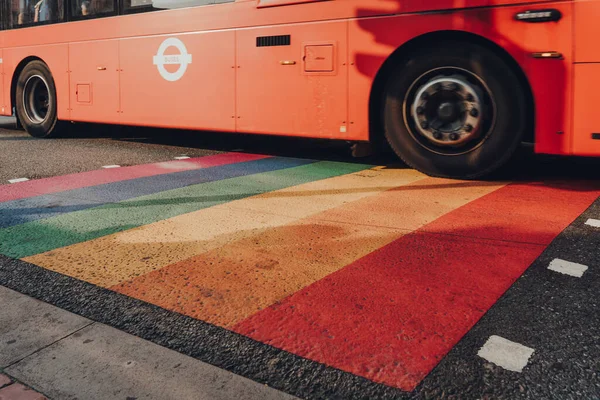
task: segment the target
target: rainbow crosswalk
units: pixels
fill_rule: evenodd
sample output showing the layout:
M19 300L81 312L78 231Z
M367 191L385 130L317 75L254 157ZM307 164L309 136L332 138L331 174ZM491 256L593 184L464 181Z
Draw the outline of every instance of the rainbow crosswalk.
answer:
M403 390L412 390L546 248L550 242L600 195L600 187L594 183L548 182L517 183L460 181L430 178L412 170L359 164L228 153L209 157L97 171L0 186L0 253L225 328L312 360Z

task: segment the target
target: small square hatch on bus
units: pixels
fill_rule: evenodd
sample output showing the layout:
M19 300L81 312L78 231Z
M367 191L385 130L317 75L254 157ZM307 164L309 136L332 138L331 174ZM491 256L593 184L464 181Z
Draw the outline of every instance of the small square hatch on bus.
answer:
M87 83L79 83L76 86L77 103L91 103L91 84Z
M304 54L305 68L305 72L332 72L334 69L333 52L334 46L330 43L325 45L306 45Z

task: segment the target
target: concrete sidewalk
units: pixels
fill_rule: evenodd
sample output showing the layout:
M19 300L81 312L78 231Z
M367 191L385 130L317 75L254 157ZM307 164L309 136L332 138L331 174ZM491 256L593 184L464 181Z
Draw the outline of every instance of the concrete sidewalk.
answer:
M110 327L79 316L0 286L0 371L34 389L29 391L19 383L12 383L0 374L0 400L20 399L27 400L44 399L37 391L52 399L213 399L293 399L294 397L268 387Z

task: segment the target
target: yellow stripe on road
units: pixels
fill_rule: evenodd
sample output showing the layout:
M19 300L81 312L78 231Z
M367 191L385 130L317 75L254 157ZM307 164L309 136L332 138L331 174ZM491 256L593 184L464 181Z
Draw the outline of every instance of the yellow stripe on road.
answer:
M209 251L269 229L292 223L297 220L401 186L423 179L423 175L412 170L400 170L391 169L378 171L368 170L337 177L316 181L239 200L157 222L142 227L54 250L23 259L28 262L104 287L109 287L169 265Z

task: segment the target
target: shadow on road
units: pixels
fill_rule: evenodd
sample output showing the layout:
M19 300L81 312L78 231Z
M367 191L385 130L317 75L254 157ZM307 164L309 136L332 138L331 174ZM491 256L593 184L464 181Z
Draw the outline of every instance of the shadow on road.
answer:
M353 158L350 153L350 149L347 142L257 135L251 135L166 129L84 124L77 124L72 132L59 140L98 139L105 139L127 143L135 143L220 151L239 151L285 157L291 157L382 165L392 168L408 168L391 153L379 154L365 158ZM534 154L532 146L525 143L520 149L513 162L493 177L493 180L528 182L535 181L596 180L600 169L600 159L592 158L539 155ZM14 130L14 125L0 121L0 129L4 129L6 134L0 137L0 141L16 141L45 140L32 138Z

